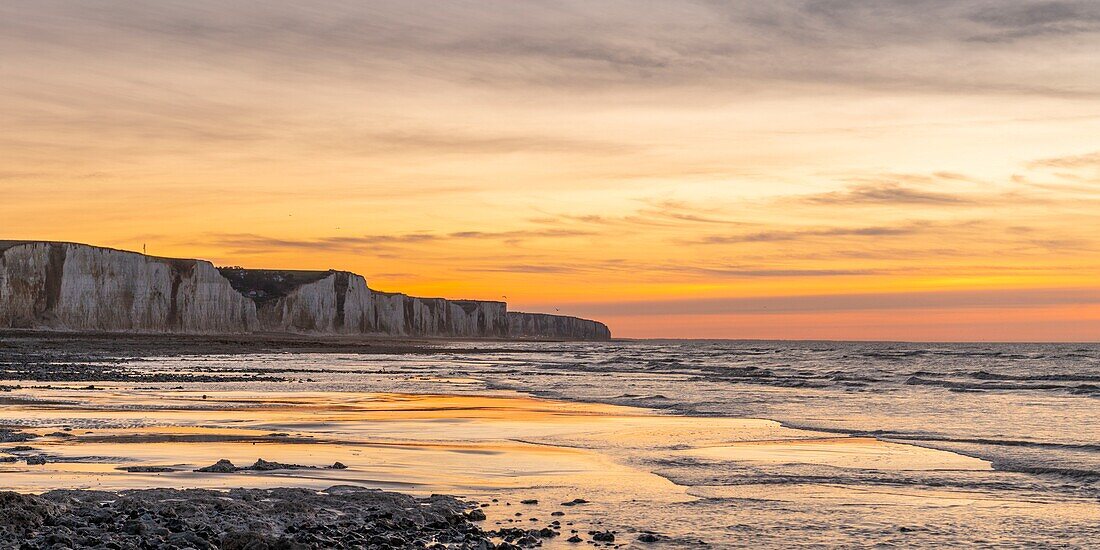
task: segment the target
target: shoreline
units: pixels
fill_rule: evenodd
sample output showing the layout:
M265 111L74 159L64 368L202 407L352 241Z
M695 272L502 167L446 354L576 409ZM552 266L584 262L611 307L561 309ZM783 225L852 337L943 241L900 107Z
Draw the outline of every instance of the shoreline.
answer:
M171 355L198 355L214 353L240 355L261 352L296 353L323 353L408 354L450 352L459 353L491 353L495 352L524 353L518 345L536 343L576 343L572 340L555 339L464 338L452 337L403 337L379 335L325 335L282 333L182 334L123 332L60 331L35 329L0 329L0 349L9 349L44 343L65 346L78 346L82 349L97 352L118 352L129 351L131 355L155 352ZM507 347L491 347L499 344L514 344Z

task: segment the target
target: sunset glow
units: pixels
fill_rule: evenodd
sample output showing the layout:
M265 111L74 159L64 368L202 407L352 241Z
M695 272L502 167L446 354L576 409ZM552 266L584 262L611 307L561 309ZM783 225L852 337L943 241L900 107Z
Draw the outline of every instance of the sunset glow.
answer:
M348 270L363 274L372 288L429 296L508 300L510 308L598 318L618 337L1096 341L1100 334L1100 12L1086 4L1068 11L1015 2L993 12L978 2L796 2L723 3L702 1L606 2L212 2L68 4L16 1L0 5L0 238L72 241L247 267Z

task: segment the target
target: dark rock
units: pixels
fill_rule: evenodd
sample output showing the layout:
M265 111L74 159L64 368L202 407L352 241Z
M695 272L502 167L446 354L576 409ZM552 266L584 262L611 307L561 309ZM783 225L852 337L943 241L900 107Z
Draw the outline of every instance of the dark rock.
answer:
M532 505L536 505L540 502L536 499L527 499L525 500L521 500L520 504Z
M657 542L661 539L658 535L651 533L642 533L637 537L637 541L647 543Z
M347 466L341 462L337 461L338 462L333 462L335 463L328 468L330 469L339 469L337 470L347 469Z
M292 464L287 464L276 462L267 461L261 458L260 458L251 466L245 469L257 471L265 471L291 469L309 469L313 467Z
M478 509L473 509L466 514L467 518L472 521L482 521L486 520L486 514L482 510Z
M58 505L33 495L24 495L4 490L0 495L0 527L10 528L16 532L25 532L43 525L47 519L57 514L59 509ZM0 534L7 530L0 529Z
M21 442L37 438L37 435L8 429L0 429L0 443Z
M144 533L147 527L141 521L135 520L129 520L124 523L121 529L123 533L135 535L140 535Z
M615 542L615 536L613 532L609 531L590 531L589 534L592 538L593 541L602 542Z
M185 532L173 533L166 538L166 543L182 548L195 548L201 550L214 550L216 546L199 535L193 532Z
M227 459L221 459L212 465L194 470L197 472L210 473L232 473L237 471L240 469L235 466Z
M161 466L142 466L130 466L116 467L117 470L135 473L159 473L176 471L174 468Z
M576 535L573 535L567 539L566 540L567 542L574 543L578 543L583 542L583 539Z
M234 489L229 491L156 489L117 492L58 490L37 496L0 491L0 548L98 548L137 549L142 548L288 550L331 548L429 548L434 543L462 549L493 549L492 538L463 515L473 505L443 495L422 498L349 486L337 486L321 492L308 489ZM517 546L539 545L529 531L518 529L511 538Z
M30 456L26 457L26 464L31 465L42 465L47 463L46 457L42 455L38 455L36 456Z

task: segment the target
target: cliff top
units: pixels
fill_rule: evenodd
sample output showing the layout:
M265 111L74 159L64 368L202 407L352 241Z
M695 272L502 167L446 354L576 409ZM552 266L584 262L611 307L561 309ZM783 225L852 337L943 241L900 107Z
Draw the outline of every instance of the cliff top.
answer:
M274 300L288 295L295 289L304 285L319 281L336 271L249 269L233 266L231 267L217 267L218 271L229 281L232 287L243 295L258 303Z

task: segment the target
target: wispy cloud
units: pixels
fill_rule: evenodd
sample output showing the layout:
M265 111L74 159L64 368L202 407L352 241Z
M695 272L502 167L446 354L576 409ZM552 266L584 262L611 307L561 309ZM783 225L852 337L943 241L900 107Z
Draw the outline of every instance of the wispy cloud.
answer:
M794 241L813 238L832 237L870 237L874 238L912 235L924 232L936 225L922 220L902 225L890 226L831 227L811 228L802 228L786 230L770 230L728 235L711 235L690 242L694 244L708 244L712 245L742 243Z
M3 9L4 35L24 41L35 40L100 56L156 42L160 48L146 48L146 56L198 60L275 79L311 77L376 80L401 73L467 83L583 89L613 86L691 86L722 81L745 89L770 81L814 82L857 87L877 86L1028 93L1098 93L1096 83L1069 71L1085 69L1089 61L1063 56L1059 80L1033 78L1052 71L1004 60L1007 56L1037 60L1067 45L1057 39L1072 33L1081 49L1096 45L1100 19L1095 1L1023 0L1007 5L971 0L887 0L870 3L855 0L746 2L673 0L640 8L627 0L489 3L464 1L441 3L390 0L370 3L269 1L228 4L206 0L176 4L101 2L93 6L14 3ZM948 58L968 61L956 64L934 63Z
M1089 168L1100 168L1100 151L1078 155L1049 158L1038 160L1031 163L1032 168L1082 169Z
M480 240L493 240L516 243L532 239L553 239L591 236L591 232L561 229L530 229L532 230L490 231L462 231L446 233L423 232L399 234L385 234L350 236L330 236L305 239L293 239L273 237L254 234L217 234L208 236L211 244L241 252L256 253L286 250L344 251L392 249L402 246L436 243L443 241Z
M1100 32L1100 9L1094 1L1076 1L1046 0L1038 2L1025 2L1006 4L973 13L969 19L990 26L992 31L974 36L972 40L990 42L1009 42L1039 37L1058 36L1066 36Z
M571 303L561 306L599 316L666 315L710 315L849 311L860 310L893 310L979 308L1025 308L1064 305L1100 304L1100 290L1092 288L1041 288L1037 289L1007 289L816 295L664 300L650 300L615 303Z
M619 155L640 152L637 146L622 142L569 138L558 135L518 134L514 132L507 134L482 131L433 129L429 130L397 129L386 131L367 131L354 127L342 128L328 128L322 133L302 137L309 145L329 154L337 153L361 156L426 155L500 155L518 153L541 154L577 154L587 156Z
M893 183L881 183L852 186L845 190L812 195L804 197L803 201L815 204L836 205L861 204L894 205L962 205L973 204L972 200L953 194L921 190L903 186Z

